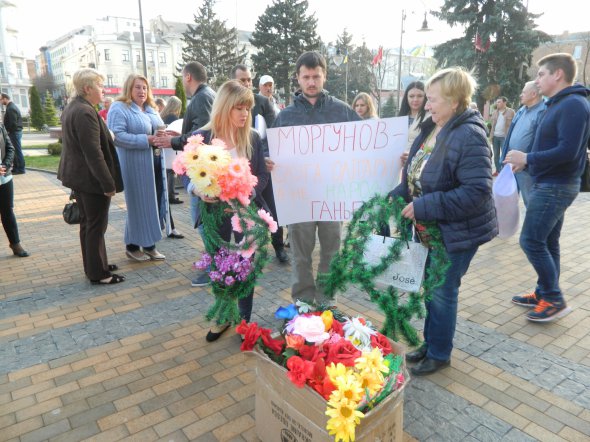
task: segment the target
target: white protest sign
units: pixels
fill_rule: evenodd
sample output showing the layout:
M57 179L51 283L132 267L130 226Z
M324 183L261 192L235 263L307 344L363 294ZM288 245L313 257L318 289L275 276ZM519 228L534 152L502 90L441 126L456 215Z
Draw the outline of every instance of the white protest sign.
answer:
M276 163L272 173L273 187L278 218L281 225L311 221L346 221L351 219L352 213L375 194L385 194L392 190L397 183L401 166L400 156L405 150L408 137L408 117L399 117L317 125L295 126L267 129L270 157Z

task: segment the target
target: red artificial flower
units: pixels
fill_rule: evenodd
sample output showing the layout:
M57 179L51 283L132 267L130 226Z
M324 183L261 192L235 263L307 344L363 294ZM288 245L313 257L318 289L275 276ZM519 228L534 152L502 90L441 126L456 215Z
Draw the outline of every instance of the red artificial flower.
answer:
M348 339L343 339L330 345L326 359L326 364L335 363L333 364L341 363L346 366L351 367L355 366L355 360L361 356L361 351L356 348Z
M303 336L299 335L292 334L288 334L285 336L286 340L287 348L291 348L297 351L299 351L301 347L305 344L305 339Z
M332 332L344 337L344 332L343 328L342 323L334 319L331 330Z
M313 365L313 368L310 376L308 380L308 384L328 401L330 395L335 388L326 372L326 365L323 357L318 357Z
M243 320L242 322L236 329L237 332L244 335L244 340L240 347L242 351L252 351L262 332L261 330L256 323L252 323L248 324Z
M287 375L288 377L294 385L302 389L307 380L310 376L313 370L313 363L304 360L297 356L291 356L287 361L287 368L288 370Z
M388 355L388 354L392 353L391 345L387 337L382 334L377 332L378 333L371 335L370 339L372 348L379 348L384 356Z
M315 345L302 345L299 350L299 353L302 359L313 362L315 362L318 357L326 355L322 352L320 347Z
M284 342L283 340L275 339L271 338L271 331L268 329L261 329L261 334L263 345L268 348L272 351L277 355L281 354L283 350Z

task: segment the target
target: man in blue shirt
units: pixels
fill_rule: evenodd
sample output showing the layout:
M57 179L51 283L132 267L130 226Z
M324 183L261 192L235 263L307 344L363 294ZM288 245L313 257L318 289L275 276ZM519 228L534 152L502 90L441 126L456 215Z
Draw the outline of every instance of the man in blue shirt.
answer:
M550 54L537 62L539 69L535 83L546 98L546 110L535 134L531 152L527 153L514 150L508 152L504 163L511 163L515 172L528 168L534 183L529 195L529 200L519 242L537 275L537 286L532 294L512 297L512 303L535 308L525 316L533 322L547 322L565 316L570 310L559 287L560 265L560 250L559 239L564 220L565 212L575 199L580 189L581 177L586 161L586 148L590 134L590 106L587 98L590 94L590 89L574 82L577 72L577 63L571 55L566 53Z
M539 90L534 81L530 81L525 84L520 95L520 101L523 106L518 110L509 128L502 150L502 162L509 151L515 150L527 153L531 151L537 127L545 109L545 105ZM527 207L529 193L532 186L532 179L526 169L516 173L515 177L525 205Z

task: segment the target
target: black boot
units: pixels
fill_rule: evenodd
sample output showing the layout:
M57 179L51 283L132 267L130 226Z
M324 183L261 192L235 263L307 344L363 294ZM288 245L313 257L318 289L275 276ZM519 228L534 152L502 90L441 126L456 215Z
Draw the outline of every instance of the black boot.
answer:
M415 376L422 376L432 374L443 368L444 368L450 365L450 360L445 361L432 359L425 357L417 366L411 368L411 374Z
M426 344L423 344L415 350L406 354L406 361L410 363L415 363L419 362L425 358L427 353L427 348Z

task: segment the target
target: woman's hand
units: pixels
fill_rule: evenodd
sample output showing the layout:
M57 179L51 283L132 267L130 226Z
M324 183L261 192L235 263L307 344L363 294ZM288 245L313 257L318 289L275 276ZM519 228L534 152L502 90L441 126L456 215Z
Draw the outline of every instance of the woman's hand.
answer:
M404 167L408 159L409 155L409 151L406 151L401 154L403 155L400 155L401 165L402 169Z
M6 172L6 166L4 165L0 165L0 176L5 176Z
M272 172L272 169L273 171L275 165L274 161L267 157L265 157L265 162L266 168L268 172Z
M219 202L219 199L206 196L198 192L196 188L194 188L192 192L192 193L203 201L207 203L215 203Z
M116 192L117 191L114 191L110 192L105 192L104 195L108 197L112 197L115 196Z
M402 210L401 215L404 217L413 221L415 221L415 215L414 211L413 202L411 202Z

